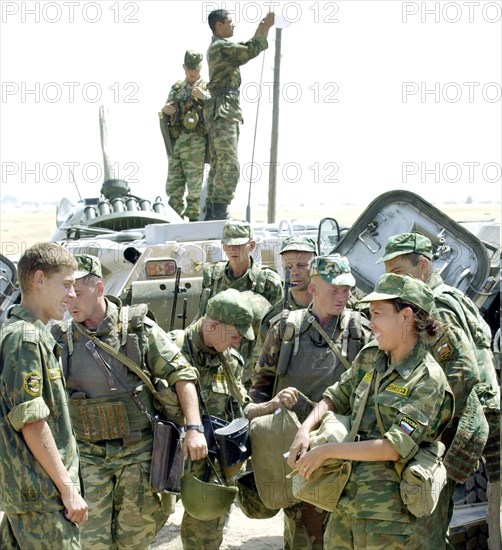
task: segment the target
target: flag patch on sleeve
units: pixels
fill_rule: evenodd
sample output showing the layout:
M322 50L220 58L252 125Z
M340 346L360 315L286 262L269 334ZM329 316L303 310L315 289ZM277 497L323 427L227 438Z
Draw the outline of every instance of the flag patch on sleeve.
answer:
M400 423L400 427L406 434L411 435L418 426L418 423L409 417L407 416L403 416Z

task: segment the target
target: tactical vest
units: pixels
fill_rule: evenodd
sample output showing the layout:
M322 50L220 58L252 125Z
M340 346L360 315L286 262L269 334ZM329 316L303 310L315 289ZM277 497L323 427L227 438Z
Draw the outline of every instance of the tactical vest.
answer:
M146 412L153 418L155 414L152 394L143 386L137 375L131 374L135 382L131 385L131 375L127 380L113 369L114 361L105 351L96 346L95 350L107 363L112 365L108 374L108 380L116 389L109 389L106 396L95 398L90 398L78 388L73 388L68 402L70 414L77 438L89 442L122 439L125 446L141 440L141 432L151 428L151 422L146 413L142 412L130 393L133 388L137 389L137 395ZM119 309L119 321L117 325L119 340L119 351L131 359L145 370L145 350L147 339L144 330L144 325L151 325L152 321L147 317L147 304L138 304L133 306L124 306ZM81 365L99 362L89 347L93 347L92 342L74 328L72 322L63 324L62 331L64 341L63 364L70 383L72 379L71 371ZM105 373L105 367L102 363L99 367ZM103 393L103 386L99 385L100 393Z
M177 110L175 114L168 117L171 138L177 139L183 132L190 132L194 131L201 136L205 136L207 132L203 115L203 104L200 100L192 99L191 96L185 95L180 99L179 94L185 81L180 79L173 86L169 95L167 102L172 102L176 103ZM196 114L197 122L193 127L188 128L184 123L185 116L191 111ZM205 91L207 88L207 84L202 81L201 86Z
M291 312L283 311L283 316L279 322L282 340L277 367L277 373L278 377L274 393L290 386L297 388L314 402L321 401L323 393L327 387L335 383L346 369L330 348L309 321L312 314L308 309L300 309ZM350 364L365 343L365 335L360 322L360 314L351 310L344 310L339 317L338 324L335 329L335 337L333 341ZM304 415L300 411L296 411L300 418Z

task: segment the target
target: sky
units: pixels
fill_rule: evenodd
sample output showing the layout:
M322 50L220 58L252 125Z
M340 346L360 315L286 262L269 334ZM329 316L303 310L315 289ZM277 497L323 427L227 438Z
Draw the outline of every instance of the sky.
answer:
M182 63L186 48L204 52L203 78L208 76L205 55L211 36L206 17L213 9L226 8L236 23L233 41L247 41L272 5L282 29L277 203L366 204L380 193L393 189L408 189L431 201L500 201L502 140L501 135L501 1L419 2L367 0L278 2L122 1L2 1L0 51L1 80L0 123L1 196L13 195L20 200L56 201L65 196L76 204L80 195L98 197L103 177L98 111L101 104L108 108L108 148L117 176L129 181L132 193L152 200L165 194L167 159L157 119L172 84L183 77ZM277 29L271 28L267 52L242 67L241 102L244 116L239 147L241 175L234 204L245 206L248 197L251 159L254 163L251 204L266 204L270 155L273 69Z

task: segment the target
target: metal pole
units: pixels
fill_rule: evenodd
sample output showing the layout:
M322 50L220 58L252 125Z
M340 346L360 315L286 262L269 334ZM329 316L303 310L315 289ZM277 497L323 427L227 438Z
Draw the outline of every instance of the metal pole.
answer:
M269 179L268 210L267 219L268 223L274 223L276 214L276 177L277 171L278 139L279 110L280 88L280 73L281 43L282 29L276 27L275 46L274 73L273 104L272 124L271 145L270 156Z

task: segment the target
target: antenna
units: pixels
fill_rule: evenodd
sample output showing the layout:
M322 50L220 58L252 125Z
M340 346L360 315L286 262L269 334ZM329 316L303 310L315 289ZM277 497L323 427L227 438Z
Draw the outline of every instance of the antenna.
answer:
M76 188L77 192L79 196L80 202L83 202L83 200L77 184L75 179L74 176L72 168L70 168L70 172L71 178Z

